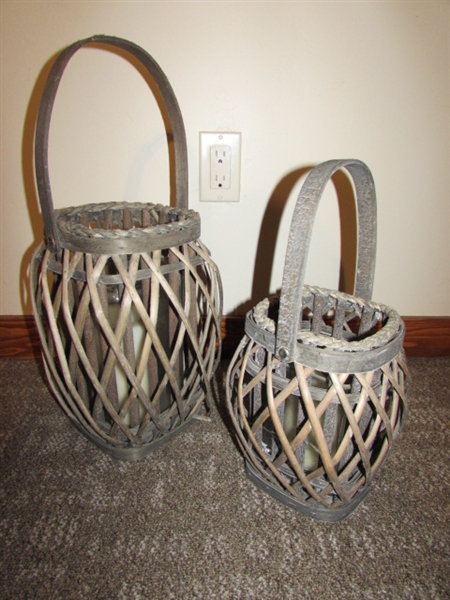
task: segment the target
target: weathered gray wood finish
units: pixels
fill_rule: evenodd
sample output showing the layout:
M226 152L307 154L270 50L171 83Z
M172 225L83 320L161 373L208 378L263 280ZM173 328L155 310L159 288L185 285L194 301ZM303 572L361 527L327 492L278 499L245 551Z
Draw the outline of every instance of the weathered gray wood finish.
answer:
M37 122L35 153L36 176L45 229L45 239L34 255L31 267L31 284L34 314L40 337L45 368L53 392L72 423L93 443L116 458L134 460L141 458L199 418L204 418L212 402L211 379L220 357L221 340L222 290L219 271L200 239L200 216L188 207L187 152L183 121L171 86L156 62L142 49L127 40L106 36L94 36L69 46L56 59L45 86ZM160 90L169 115L175 148L176 207L157 204L108 202L54 210L48 171L48 135L52 109L61 76L71 56L82 47L92 43L120 48L138 59L151 75Z
M169 116L174 144L176 189L176 204L179 209L188 209L188 169L186 139L184 125L179 105L169 81L160 67L152 57L142 48L130 41L116 37L101 35L95 35L72 44L66 48L59 54L52 67L46 82L41 101L36 125L35 146L35 170L39 196L44 222L45 234L48 247L54 251L58 250L62 244L60 238L61 234L56 221L50 183L48 163L48 151L50 123L54 103L63 72L71 58L79 49L88 44L96 44L108 47L118 48L127 52L139 61L152 77L160 92Z
M227 405L246 459L247 473L252 481L277 499L315 519L332 522L346 518L367 495L373 477L387 456L403 425L407 410L406 395L409 376L403 351L404 324L395 310L371 301L375 262L376 232L376 206L375 189L370 171L362 162L355 160L334 160L321 164L310 173L299 195L292 220L280 295L260 302L246 317L245 335L232 360L227 375ZM355 295L303 284L316 209L325 188L333 173L345 168L354 182L358 215L358 255Z

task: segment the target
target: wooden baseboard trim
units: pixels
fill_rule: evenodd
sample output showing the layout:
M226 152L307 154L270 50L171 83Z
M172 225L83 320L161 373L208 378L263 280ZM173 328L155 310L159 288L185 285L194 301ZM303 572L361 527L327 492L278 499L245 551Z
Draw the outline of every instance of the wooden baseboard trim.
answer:
M9 358L26 359L35 358L40 356L40 343L38 331L33 316L12 315L14 316L0 316L0 358Z
M406 328L406 333L404 342L404 346L407 356L427 357L450 356L450 317L403 317Z
M424 357L450 356L450 317L404 317L406 332L404 346L407 356ZM38 333L33 316L12 315L14 316L0 316L0 358L32 359L40 356L40 345ZM236 316L225 316L222 321L223 358L230 358L244 334L244 317Z

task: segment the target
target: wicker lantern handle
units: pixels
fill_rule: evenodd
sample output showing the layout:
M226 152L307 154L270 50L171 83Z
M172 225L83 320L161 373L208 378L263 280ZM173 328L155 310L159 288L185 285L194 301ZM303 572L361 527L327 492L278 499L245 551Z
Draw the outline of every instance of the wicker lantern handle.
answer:
M39 199L43 216L46 241L50 249L54 252L60 250L60 241L57 228L49 177L48 158L48 151L50 120L56 95L63 72L70 59L81 47L92 43L120 48L138 59L145 69L149 72L160 91L167 109L172 129L174 144L176 183L176 207L188 209L188 171L186 138L183 120L180 109L172 88L167 78L157 63L147 52L137 45L124 39L105 35L96 35L76 42L64 49L57 58L52 67L45 85L39 109L36 126L35 145L35 169Z
M366 300L371 300L375 268L376 246L376 198L374 182L370 171L364 163L358 160L347 159L327 161L314 168L308 175L298 197L294 210L288 240L282 283L276 340L276 353L283 362L291 360L295 353L297 331L301 315L303 286L314 221L320 199L326 186L333 174L342 169L346 169L352 178L355 188L357 208L358 230L357 262L354 295Z

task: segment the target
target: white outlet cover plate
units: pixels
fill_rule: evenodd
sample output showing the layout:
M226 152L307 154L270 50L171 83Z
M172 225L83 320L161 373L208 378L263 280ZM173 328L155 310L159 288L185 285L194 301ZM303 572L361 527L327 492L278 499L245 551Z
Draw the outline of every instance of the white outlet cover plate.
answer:
M240 196L240 174L241 152L241 132L200 132L200 201L215 202L239 202ZM225 189L214 189L211 185L211 148L214 146L223 146L231 147L230 168L230 185Z

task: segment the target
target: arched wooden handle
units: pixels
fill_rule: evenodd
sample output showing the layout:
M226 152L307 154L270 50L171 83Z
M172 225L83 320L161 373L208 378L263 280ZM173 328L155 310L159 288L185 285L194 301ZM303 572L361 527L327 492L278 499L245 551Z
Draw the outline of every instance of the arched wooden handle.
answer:
M281 360L289 361L294 354L297 332L301 316L303 286L315 215L326 184L339 169L346 169L354 182L357 204L358 228L357 267L356 273L354 295L369 301L372 297L376 252L376 198L374 182L370 171L364 163L358 160L346 159L325 161L310 172L299 194L293 214L289 235L283 275L276 339L276 353Z
M157 63L147 52L137 45L125 39L103 35L96 35L76 42L62 51L54 63L47 79L41 101L36 125L35 146L35 171L39 198L44 221L44 227L47 244L52 251L58 251L60 247L60 241L57 228L49 177L48 158L48 149L50 120L56 95L63 72L70 59L79 49L87 44L97 44L116 47L129 53L141 62L144 67L150 74L160 91L167 109L172 129L174 144L176 183L176 205L180 208L188 208L188 170L186 136L180 109L172 88L167 78Z

